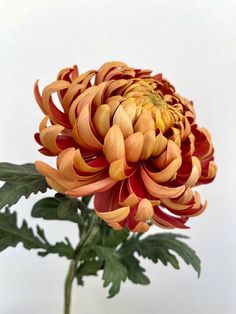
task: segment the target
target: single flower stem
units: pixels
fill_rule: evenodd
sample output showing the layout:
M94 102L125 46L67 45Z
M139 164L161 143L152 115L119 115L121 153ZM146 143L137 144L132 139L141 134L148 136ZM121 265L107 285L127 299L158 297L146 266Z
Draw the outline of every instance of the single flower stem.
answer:
M77 267L83 252L83 249L90 238L93 234L93 230L97 220L95 214L92 219L90 224L87 229L81 236L80 240L75 250L75 256L73 260L70 263L69 267L65 281L64 292L64 314L70 314L71 306L71 298L73 281L76 275Z
M64 297L64 314L70 314L71 302L71 297L73 280L75 275L77 263L73 260L70 263L66 278L65 282Z

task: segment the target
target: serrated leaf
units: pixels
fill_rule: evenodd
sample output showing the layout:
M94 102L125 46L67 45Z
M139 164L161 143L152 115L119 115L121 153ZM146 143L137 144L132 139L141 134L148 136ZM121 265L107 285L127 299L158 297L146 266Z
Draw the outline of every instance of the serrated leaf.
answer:
M0 189L0 209L8 205L10 206L18 202L18 201L23 195L27 199L32 193L36 194L39 192L46 192L48 186L46 181L44 177L36 171L34 164L29 164L17 165L9 163L0 163L0 181L6 182Z
M35 203L32 209L31 213L32 217L37 218L42 218L48 220L69 220L76 223L80 223L82 219L78 214L76 211L76 206L72 200L65 196L63 196L63 197L59 199L54 197L49 197L42 199Z
M136 284L140 284L145 285L149 284L150 282L149 278L144 274L145 270L144 268L140 266L140 263L138 259L132 255L131 254L121 258L121 262L126 266L128 273L127 275L129 280Z
M44 231L37 225L37 234L40 236L35 235L33 229L28 226L27 222L24 219L21 227L17 227L17 216L16 212L11 213L7 207L4 212L0 212L0 251L2 251L8 247L14 247L21 242L25 248L29 250L32 249L40 249L44 251L39 252L39 255L44 256L52 253L61 256L71 259L74 257L74 250L67 238L65 242L58 242L54 245L51 245L47 240Z
M101 260L89 260L91 261L82 262L77 271L77 275L78 274L82 276L88 275L92 275L96 276L97 275L97 271L103 266L104 262Z
M105 261L104 271L103 273L104 287L106 287L110 285L109 294L109 298L113 297L114 296L119 292L120 288L121 282L126 280L128 272L126 267L119 260L115 254L115 253L114 249L106 247L98 246L96 246L96 251L99 257Z
M191 265L198 274L199 277L201 268L200 264L200 260L193 249L191 248L185 243L179 240L178 238L188 238L179 234L167 233L161 233L149 236L138 242L138 246L136 243L137 252L145 258L150 258L155 264L159 259L166 266L169 262L174 268L179 269L179 264L176 256L171 253L172 252L177 254L184 260L186 264Z
M65 257L69 259L73 259L74 257L74 250L72 246L67 242L68 243L62 242L56 242L56 244L55 245L51 245L47 246L46 250L38 252L38 256L39 255L43 257L47 256L49 254L57 254L61 257Z
M95 260L95 259L93 260L85 261L81 263L77 270L77 272L76 276L78 285L84 285L83 276L97 276L97 272L101 269L103 268L103 266L104 262L101 260Z
M15 212L11 213L8 208L4 212L0 212L0 252L10 246L15 247L18 243L22 243L26 249L30 249L45 248L45 244L36 236L34 234L32 229L28 226L26 221L24 220L20 228L17 225L17 217Z

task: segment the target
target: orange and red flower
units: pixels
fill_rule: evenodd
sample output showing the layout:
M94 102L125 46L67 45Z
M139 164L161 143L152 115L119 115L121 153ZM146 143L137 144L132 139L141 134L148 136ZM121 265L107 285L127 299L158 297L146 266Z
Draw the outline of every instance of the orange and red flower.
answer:
M210 134L205 128L201 128L196 124L193 103L177 94L174 87L160 74L153 76L150 70L133 69L121 62L110 62L103 65L98 71L92 70L79 75L77 67L63 69L58 75L57 80L44 88L41 95L36 81L34 92L37 102L45 116L39 127L39 132L35 136L37 142L42 146L40 152L49 156L57 156L57 170L41 161L36 161L36 168L44 176L51 187L59 192L75 197L95 194L94 204L97 215L115 229L121 229L125 226L135 232L144 232L149 229L149 220L163 228L187 228L185 224L189 217L199 215L206 207L206 202L202 204L198 193L191 190L194 186L211 182L215 178L216 171ZM59 98L60 110L53 99L54 94Z

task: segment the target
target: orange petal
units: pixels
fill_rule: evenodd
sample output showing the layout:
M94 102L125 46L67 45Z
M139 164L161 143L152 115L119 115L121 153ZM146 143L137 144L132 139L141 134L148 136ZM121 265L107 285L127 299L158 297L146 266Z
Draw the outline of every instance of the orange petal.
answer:
M39 80L36 80L35 84L34 85L34 95L37 102L40 108L45 115L47 115L47 111L45 109L42 98L40 94L38 84Z
M155 132L154 130L150 130L146 132L145 132L143 136L144 140L143 146L140 158L141 160L145 160L149 158L151 156L154 149L155 143Z
M104 137L107 133L110 127L110 107L107 105L102 105L98 107L96 111L93 119L96 129L101 136Z
M126 138L132 134L133 134L133 128L131 120L125 109L124 109L122 105L120 105L115 112L114 116L113 117L113 124L118 124L123 134L124 138Z
M54 125L44 128L40 133L40 139L43 145L44 146L50 150L53 154L57 155L61 150L57 145L56 141L57 137L61 132L63 129L64 131L64 127L60 125Z
M128 81L124 79L121 79L117 80L108 82L110 83L108 87L106 88L105 95L104 94L105 99L109 98L112 93L119 88L127 84Z
M189 187L193 187L197 182L201 174L201 164L198 158L194 156L192 158L192 170L190 175L188 179L185 183L185 186Z
M122 230L123 228L120 224L115 222L116 223L106 223L115 230Z
M131 102L127 103L129 102L125 103L127 102L122 102L122 106L124 107L132 122L133 123L134 123L136 116L136 104Z
M120 204L123 206L127 206L132 207L136 205L139 201L139 199L135 194L131 193L127 198L122 201L120 201Z
M134 129L135 132L140 132L144 133L150 130L155 130L155 124L151 114L150 111L143 111L142 113L135 124Z
M179 157L172 161L167 167L162 170L158 172L152 172L147 169L145 169L149 176L156 182L160 183L169 181L176 173L180 167L182 163L182 161L181 157Z
M75 152L74 157L74 164L75 168L82 172L89 173L96 173L104 169L106 167L93 167L87 164L83 158L79 149L78 148Z
M161 200L162 204L163 204L167 207L171 209L178 210L184 210L189 208L192 207L192 204L188 205L183 204L179 204L171 201L170 199L166 198L162 198Z
M115 180L124 180L126 178L124 166L124 160L122 159L114 161L110 164L109 170L109 176Z
M39 132L40 132L47 127L48 126L46 126L49 119L49 118L48 114L47 117L46 115L40 123L39 128Z
M151 219L154 213L153 207L151 203L147 198L141 200L138 206L136 214L133 218L139 221L147 221Z
M45 110L49 116L51 120L55 123L59 123L58 122L56 118L52 112L50 107L49 104L51 96L53 93L66 89L70 86L70 83L66 81L62 80L59 80L52 83L45 87L42 93L43 107L44 105Z
M55 169L45 163L40 161L36 161L35 164L35 166L38 172L42 174L44 176L48 178L67 190L69 189L73 189L79 186L81 184L78 182L76 182L72 180L69 180L64 177Z
M47 177L45 177L46 180L49 186L56 191L60 193L64 194L66 190L67 189L58 183L54 181Z
M71 84L67 91L62 100L62 105L64 110L66 114L69 114L70 108L72 104L72 101L76 94L78 98L79 94L78 96L79 90L81 94L85 86L82 84Z
M111 163L111 162L121 159L125 157L125 147L123 134L119 126L115 124L109 130L105 138L104 142L103 151L106 157L107 161Z
M177 187L175 187L173 188L160 185L153 181L145 171L142 167L141 169L141 176L148 192L153 196L159 198L172 198L180 196L184 191L185 190L185 186L184 185Z
M153 157L156 157L160 155L165 149L167 144L167 140L166 137L163 136L162 133L159 133L158 136L156 136L155 144L152 154Z
M165 131L165 125L163 119L162 121L162 117L161 114L159 110L156 110L155 113L155 127L156 129L160 129L161 133L164 133Z
M143 134L140 132L136 132L125 139L125 146L126 160L129 162L138 162L140 158L141 153L143 146L144 141Z
M97 75L96 76L95 84L97 85L104 81L104 79L108 72L114 68L119 67L128 67L125 63L116 61L112 61L114 62L108 62L102 65L98 71Z
M79 115L84 106L88 105L89 104L90 106L99 89L98 86L93 86L88 88L84 91L84 92L75 98L73 102L70 106L69 113L69 119L72 126L74 125L78 115Z
M102 192L110 188L116 184L117 182L117 181L109 177L102 179L83 186L81 186L77 188L68 190L66 193L68 195L78 197L83 196L90 195L94 193Z
M58 156L57 161L58 169L59 173L67 178L67 179L78 180L79 177L75 171L73 165L73 161L75 152L75 148L70 148L63 150Z
M128 207L122 207L115 210L107 212L103 212L95 211L98 217L99 217L103 220L109 223L115 223L123 221L128 215L130 211L130 208Z
M99 141L94 134L91 128L90 115L90 105L88 104L84 106L79 115L77 121L77 128L80 136L82 140L86 143L88 143L88 145L96 150L100 150L102 148L102 144Z
M180 149L174 141L170 140L168 140L167 146L166 150L156 159L152 159L154 160L152 161L155 166L161 169L169 165L170 162L177 158L181 157L181 153Z
M135 227L135 228L131 230L134 232L136 232L143 233L147 231L148 231L149 227L149 225L145 222L140 221Z

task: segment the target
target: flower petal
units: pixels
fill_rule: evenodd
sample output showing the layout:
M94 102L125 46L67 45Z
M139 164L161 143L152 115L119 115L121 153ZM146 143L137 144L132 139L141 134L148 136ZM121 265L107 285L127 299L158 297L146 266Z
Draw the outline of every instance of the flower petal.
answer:
M93 121L97 131L103 137L105 137L110 127L110 107L107 105L102 105L97 108L97 109L94 116Z
M111 163L111 162L121 159L125 157L125 147L123 134L121 131L120 127L116 124L109 129L104 141L103 151L106 157L107 161Z
M104 191L110 188L117 183L117 181L109 177L107 177L100 180L98 180L89 184L81 186L77 188L71 189L66 192L66 194L72 196L77 197L89 195L100 192Z
M123 134L124 138L126 138L132 134L133 134L133 128L131 120L125 109L124 109L122 105L120 105L115 112L114 116L113 117L113 124L118 124Z
M102 212L96 211L97 216L101 218L103 220L109 223L115 223L119 222L123 220L128 216L130 209L129 207L123 207L107 212Z
M141 176L148 192L153 196L159 198L171 198L180 196L184 191L185 190L185 186L184 185L177 187L168 187L157 184L156 182L152 180L143 168L142 166L141 168Z

